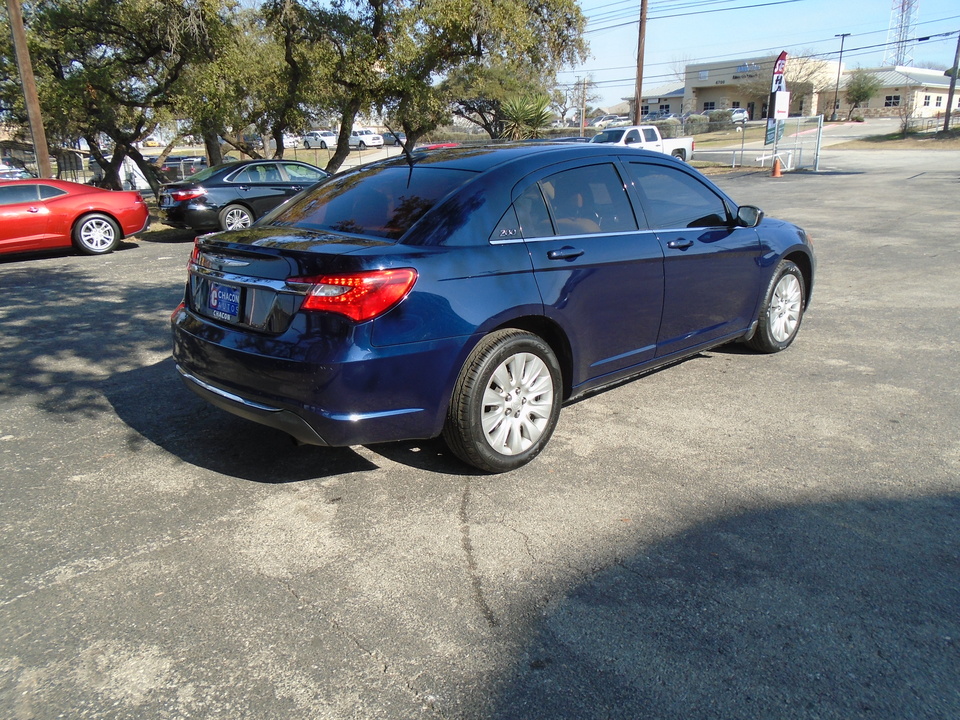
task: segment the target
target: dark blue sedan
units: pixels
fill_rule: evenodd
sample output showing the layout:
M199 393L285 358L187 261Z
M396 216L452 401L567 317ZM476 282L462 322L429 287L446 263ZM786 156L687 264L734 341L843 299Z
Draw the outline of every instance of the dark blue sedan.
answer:
M808 236L797 226L765 217L756 206L739 206L695 170L664 155L603 145L530 144L415 153L336 175L284 205L248 229L199 237L191 259L184 301L173 314L174 355L180 375L194 392L234 414L283 430L304 443L338 446L443 436L454 455L487 472L503 472L526 464L543 449L555 428L562 403L598 388L723 343L740 340L759 352L783 351L795 338L813 286L815 259Z

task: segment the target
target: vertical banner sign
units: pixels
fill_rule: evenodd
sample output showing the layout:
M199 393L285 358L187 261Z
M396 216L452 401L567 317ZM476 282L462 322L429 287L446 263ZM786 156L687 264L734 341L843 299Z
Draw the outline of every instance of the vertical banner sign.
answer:
M780 107L783 107L783 95L777 95L783 92L789 98L784 77L787 59L787 51L782 51L774 64L771 87L771 92L768 104L767 123L765 139L765 145L774 144L783 133L782 125L777 118L778 97L780 101Z

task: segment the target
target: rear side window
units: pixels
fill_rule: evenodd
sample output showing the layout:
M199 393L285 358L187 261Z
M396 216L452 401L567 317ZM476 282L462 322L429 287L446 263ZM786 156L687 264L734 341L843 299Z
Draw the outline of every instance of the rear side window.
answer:
M682 171L656 164L629 163L628 168L643 205L645 215L652 229L679 229L691 227L709 227L726 225L728 221L726 206L720 196L695 178Z
M52 186L39 184L39 190L41 199L48 199L66 194L66 191Z
M558 235L572 235L634 231L638 229L623 181L613 164L599 164L567 170L547 177L538 184L546 201Z
M0 186L0 205L7 205L37 201L39 197L37 184Z
M317 187L297 201L283 206L263 221L267 225L288 226L320 231L333 231L398 239L442 198L474 177L475 173L467 171L432 168L428 165L398 166L367 168L337 176Z

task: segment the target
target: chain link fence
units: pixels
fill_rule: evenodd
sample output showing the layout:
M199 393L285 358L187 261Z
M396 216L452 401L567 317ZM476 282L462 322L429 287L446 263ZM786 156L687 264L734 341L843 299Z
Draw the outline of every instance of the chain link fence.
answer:
M718 140L709 134L695 137L697 144L694 154L694 160L715 162L728 164L732 167L771 167L775 158L779 158L782 170L818 170L823 126L823 116L809 117L793 117L779 121L776 143L764 144L768 137L766 122L751 123L738 128L737 137Z

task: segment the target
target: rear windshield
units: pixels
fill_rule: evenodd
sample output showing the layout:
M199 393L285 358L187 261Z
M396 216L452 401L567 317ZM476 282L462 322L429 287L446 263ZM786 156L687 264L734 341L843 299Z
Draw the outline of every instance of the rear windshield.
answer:
M623 135L625 131L624 129L617 129L615 130L605 130L599 133L591 139L591 142L596 143L615 143L619 141Z
M469 171L433 168L428 165L398 166L367 168L334 177L279 208L264 219L261 225L293 227L319 231L331 231L398 239L442 198L474 177L475 173Z

